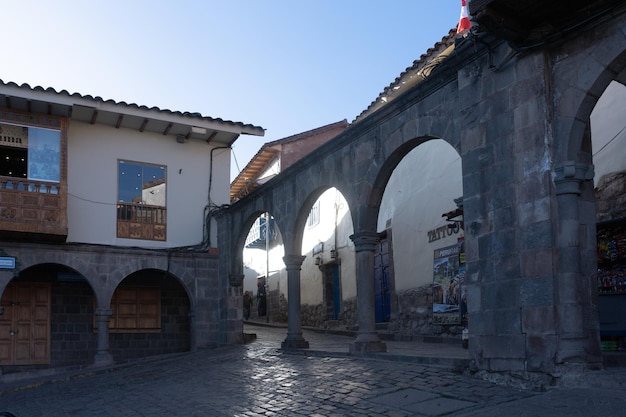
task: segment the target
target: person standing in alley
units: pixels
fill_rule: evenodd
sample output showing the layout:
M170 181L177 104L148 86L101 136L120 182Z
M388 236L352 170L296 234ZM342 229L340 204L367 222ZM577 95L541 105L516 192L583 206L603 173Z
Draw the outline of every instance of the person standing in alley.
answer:
M249 291L245 291L243 298L244 319L245 321L249 320L250 316L251 308L253 304L252 298L250 295Z

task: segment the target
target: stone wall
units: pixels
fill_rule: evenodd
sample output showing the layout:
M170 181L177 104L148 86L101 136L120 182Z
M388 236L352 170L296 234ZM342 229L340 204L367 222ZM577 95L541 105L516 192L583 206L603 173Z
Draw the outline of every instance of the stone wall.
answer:
M61 282L52 284L51 293L51 303L50 354L52 367L79 365L92 362L96 350L96 334L93 330L94 314L94 294L90 286L85 282Z
M433 318L432 303L433 305L432 287L429 285L417 288L401 291L395 293L397 312L392 313L392 317L388 325L387 331L392 334L395 340L412 340L421 339L426 336L457 337L461 334L463 326L459 325L433 325Z

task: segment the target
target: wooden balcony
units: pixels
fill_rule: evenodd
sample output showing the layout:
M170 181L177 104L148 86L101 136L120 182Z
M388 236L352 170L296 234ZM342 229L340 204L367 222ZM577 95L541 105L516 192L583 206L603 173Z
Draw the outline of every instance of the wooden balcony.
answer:
M58 183L22 179L10 177L0 177L0 237L18 237L25 240L43 240L64 241L67 237L67 194L66 187Z
M166 241L166 207L142 204L130 203L117 203L117 237L122 238Z

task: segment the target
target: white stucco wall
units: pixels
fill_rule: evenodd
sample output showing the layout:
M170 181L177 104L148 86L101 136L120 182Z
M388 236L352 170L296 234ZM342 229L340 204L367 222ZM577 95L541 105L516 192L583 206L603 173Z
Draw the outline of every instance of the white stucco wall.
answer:
M356 297L355 258L354 246L349 236L353 234L353 227L349 213L349 208L345 199L336 188L329 188L319 198L320 210L319 223L310 227L306 226L303 234L302 255L306 257L301 268L301 303L313 305L323 303L323 289L322 272L315 263L315 258L319 256L324 264L332 262L330 254L331 249L336 249L341 263L340 267L341 283L341 298L345 300ZM313 248L320 243L323 245L323 252L313 255Z
M336 247L341 265L341 293L344 300L356 297L355 260L354 244L348 237L354 233L347 203L339 191L332 187L321 195L319 199L320 205L320 223L311 227L307 226L303 233L302 254L305 258L301 268L301 304L316 305L322 303L323 297L322 272L315 263L315 258L319 255L324 263L331 263L330 250ZM244 291L251 291L256 294L256 284L258 276L266 276L267 261L265 250L244 248L243 254L244 268ZM284 255L284 248L279 234L279 241L277 245L271 247L269 255L269 277L268 285L270 290L279 289L281 294L288 300L287 273L282 259ZM313 257L312 252L314 246L321 242L323 243L323 251Z
M590 118L592 133L592 149L595 174L594 181L595 186L602 176L609 173L626 170L626 86L613 81L607 88L592 111Z
M379 213L378 224L378 231L385 230L387 221L390 220L393 236L393 249L395 284L396 292L433 283L433 250L455 244L462 233L451 235L429 242L429 232L448 224L441 214L457 209L454 199L463 196L461 162L460 156L446 141L437 139L429 141L412 150L395 169L385 189Z
M267 281L268 289L271 291L281 288L286 297L287 285L286 271L283 259L284 255L284 249L279 232L277 236L278 242L270 244L269 256L267 256L264 248L244 248L243 252L244 272L244 291L250 291L256 295L257 291L257 278L266 276L269 271L269 280Z
M70 125L68 134L68 242L74 242L157 248L184 246L202 243L204 209L208 202L208 195L211 146L203 141L189 140L182 144L176 142L175 137L132 130L85 124L73 121ZM116 238L116 215L118 159L163 165L167 167L166 199L167 203L167 241L163 242ZM214 152L214 165L212 182L211 201L219 206L228 202L230 149L219 149ZM213 222L211 246L216 246L216 226Z

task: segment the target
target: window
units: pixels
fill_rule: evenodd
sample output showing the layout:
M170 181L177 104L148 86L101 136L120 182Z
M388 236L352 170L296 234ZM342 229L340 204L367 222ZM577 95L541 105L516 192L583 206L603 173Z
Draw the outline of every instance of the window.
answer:
M54 182L58 183L60 179L60 156L61 136L59 130L41 128L37 127L0 123L0 157L3 161L0 165L0 175L10 177L39 181Z
M318 199L311 208L309 216L308 215L307 225L309 228L319 224L320 220L320 200Z
M164 166L123 160L118 160L118 167L117 236L123 238L153 240L165 240L166 210L166 167Z
M109 331L113 333L158 333L161 329L161 302L160 289L157 287L140 287L122 286L117 288L111 301L111 306L112 314L109 321ZM94 330L97 330L97 320L94 320Z

